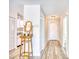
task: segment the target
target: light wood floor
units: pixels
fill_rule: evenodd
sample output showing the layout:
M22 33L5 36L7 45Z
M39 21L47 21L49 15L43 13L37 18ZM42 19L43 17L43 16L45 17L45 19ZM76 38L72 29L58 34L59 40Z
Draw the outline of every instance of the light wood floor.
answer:
M16 49L12 49L14 50L9 51L9 59L29 59L27 57L23 58L25 57L20 57L20 48L19 47ZM32 56L34 57L30 57L30 59L40 59L40 56Z

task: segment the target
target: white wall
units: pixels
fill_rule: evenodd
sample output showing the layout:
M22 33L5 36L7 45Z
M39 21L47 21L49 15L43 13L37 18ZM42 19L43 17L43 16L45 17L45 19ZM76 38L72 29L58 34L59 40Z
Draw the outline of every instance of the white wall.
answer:
M44 50L45 46L45 20L43 16L40 20L40 42L41 52Z
M63 20L63 46L65 49L67 56L69 56L69 39L68 34L69 36L68 29L68 25L69 27L68 22L69 19L68 16L65 16Z
M59 17L54 17L56 18L48 18L48 40L59 40L60 39L59 36L59 19L60 21Z
M45 46L45 16L42 9L40 11L40 46L41 52L42 52Z
M27 20L29 17L31 19L33 26L33 36L32 40L33 46L33 55L36 56L40 56L40 5L25 5L24 8L24 18Z

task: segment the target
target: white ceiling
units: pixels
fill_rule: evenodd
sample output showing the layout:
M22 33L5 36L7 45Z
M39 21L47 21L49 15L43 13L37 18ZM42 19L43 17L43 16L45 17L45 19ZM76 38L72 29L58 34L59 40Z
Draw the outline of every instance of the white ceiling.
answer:
M43 11L44 11L45 15L64 15L67 11L68 13L69 5L69 0L21 0L21 2L21 3L26 5L31 4L40 4ZM20 1L20 0L19 0L19 1Z

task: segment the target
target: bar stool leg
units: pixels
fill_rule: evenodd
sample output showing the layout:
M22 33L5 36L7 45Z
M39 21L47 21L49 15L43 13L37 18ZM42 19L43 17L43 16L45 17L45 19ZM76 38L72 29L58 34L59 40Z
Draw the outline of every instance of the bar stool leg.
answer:
M21 53L22 51L21 50L22 50L22 41L21 41L21 46L20 46L20 59L21 59ZM21 39L22 40L22 39Z
M26 47L25 40L24 38L24 59L26 59L26 55L25 48L26 48L25 45Z

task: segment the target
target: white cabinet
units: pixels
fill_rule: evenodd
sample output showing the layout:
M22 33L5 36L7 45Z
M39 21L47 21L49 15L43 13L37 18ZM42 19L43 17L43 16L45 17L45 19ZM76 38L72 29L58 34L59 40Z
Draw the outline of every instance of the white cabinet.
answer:
M16 23L15 18L9 17L9 50L14 49L16 46Z

